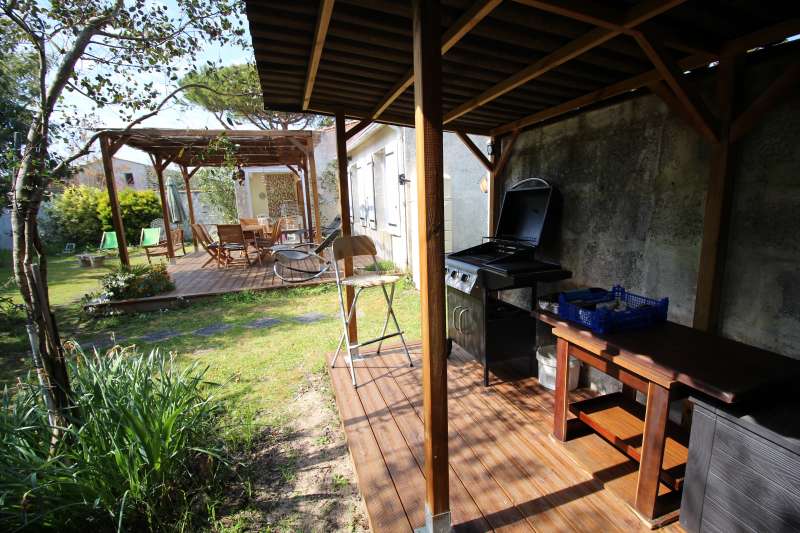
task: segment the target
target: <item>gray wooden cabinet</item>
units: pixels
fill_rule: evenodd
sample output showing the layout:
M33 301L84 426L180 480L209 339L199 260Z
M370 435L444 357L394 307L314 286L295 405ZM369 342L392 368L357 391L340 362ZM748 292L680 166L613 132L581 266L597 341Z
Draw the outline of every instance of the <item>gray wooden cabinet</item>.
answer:
M680 513L680 523L687 532L777 532L800 531L800 401L784 398L777 398L757 406L741 407L722 406L696 400L693 418L686 475Z

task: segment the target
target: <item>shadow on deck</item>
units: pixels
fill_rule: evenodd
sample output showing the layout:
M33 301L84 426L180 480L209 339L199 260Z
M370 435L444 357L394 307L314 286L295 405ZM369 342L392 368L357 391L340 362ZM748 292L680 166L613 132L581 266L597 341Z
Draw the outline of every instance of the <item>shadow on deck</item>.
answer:
M453 527L457 531L648 531L631 508L637 479L637 465L595 434L586 434L562 444L551 437L553 422L553 394L532 377L514 382L497 382L489 388L482 387L482 368L456 345L448 364L450 500ZM359 389L353 389L348 371L341 358L330 372L339 412L373 532L408 531L423 524L425 488L422 466L424 462L421 381L421 347L411 348L415 367L409 368L401 350L395 347L356 363ZM588 391L577 391L576 399L589 397ZM676 523L663 530L682 531Z

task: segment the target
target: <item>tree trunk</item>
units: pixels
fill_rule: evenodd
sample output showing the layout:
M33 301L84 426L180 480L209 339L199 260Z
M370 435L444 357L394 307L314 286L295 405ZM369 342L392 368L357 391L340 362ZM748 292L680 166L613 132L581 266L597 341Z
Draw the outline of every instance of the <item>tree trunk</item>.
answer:
M30 336L32 342L38 342L38 347L32 347L34 364L42 379L46 406L56 411L50 415L56 426L66 427L69 418L68 413L73 406L66 364L54 319L49 307L46 258L38 231L38 213L48 179L47 174L47 148L46 133L35 126L42 121L35 121L28 135L26 150L21 159L14 186L12 214L13 264L15 278L24 302L29 324L35 328L35 335Z

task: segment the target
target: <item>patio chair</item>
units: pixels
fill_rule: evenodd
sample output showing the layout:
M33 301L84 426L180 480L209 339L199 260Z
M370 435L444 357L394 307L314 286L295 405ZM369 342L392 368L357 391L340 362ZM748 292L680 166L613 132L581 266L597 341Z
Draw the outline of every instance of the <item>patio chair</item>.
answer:
M105 231L102 235L99 247L100 251L105 251L118 250L118 242L116 233L113 231Z
M305 243L294 245L280 245L272 247L272 252L275 259L273 266L273 275L284 282L291 283L300 283L314 280L320 277L330 269L331 262L321 255L328 248L339 235L339 231L337 230L330 234L318 245L312 249L313 243Z
M166 239L160 239L161 228L143 228L141 235L141 246L144 248L148 262L151 263L151 257L168 256L168 249ZM182 227L170 230L173 246L173 252L177 251L177 247L180 245L183 255L186 255L185 246ZM145 244L155 241L155 244Z
M355 374L354 365L355 361L362 358L357 355L360 347L375 343L379 343L375 355L380 354L383 341L399 335L410 366L414 365L392 306L396 283L400 280L400 276L380 273L376 256L377 252L373 240L367 236L355 236L340 237L333 241L333 262L339 296L343 332L333 360L330 366L334 367L343 345L347 351L345 362L349 368L354 388L358 386ZM349 323L355 315L359 297L364 290L372 287L381 287L387 306L386 315L381 336L352 344L349 337ZM376 273L367 275L355 275L344 277L339 268L339 261L345 259L371 255ZM345 287L353 287L355 291L353 302L348 314L345 307ZM387 334L386 332L390 319L393 323L397 332Z
M222 252L218 242L215 242L211 237L204 226L200 224L192 224L191 227L193 234L198 243L206 252L211 257L200 267L203 268L212 262L219 263L219 259L218 255Z
M259 255L259 259L264 258L270 255L281 237L282 223L281 219L278 219L273 226L269 236L263 237L256 235L253 240L253 245Z
M241 224L220 224L216 226L222 253L218 254L218 265L227 267L237 261L232 254L235 252L240 252L240 259L243 258L247 265L251 267L250 254L251 243L244 237Z

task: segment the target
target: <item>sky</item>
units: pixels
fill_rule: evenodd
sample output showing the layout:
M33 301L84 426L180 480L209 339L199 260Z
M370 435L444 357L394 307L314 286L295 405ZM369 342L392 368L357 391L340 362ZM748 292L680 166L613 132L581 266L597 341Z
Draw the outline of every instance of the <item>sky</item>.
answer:
M214 116L198 107L181 105L174 99L173 102L164 107L160 113L135 127L147 127L203 129L220 129L221 126ZM127 122L122 121L115 106L108 106L98 109L91 100L77 93L64 91L61 102L67 106L75 106L81 115L87 116L92 127L125 127ZM194 64L203 64L208 60L225 65L247 63L253 60L252 50L228 45L224 46L215 43L208 45L202 53L193 58ZM150 164L149 157L143 152L124 145L114 157ZM174 83L168 81L165 74L162 81L155 77L156 86L160 85L161 92L165 96L177 87ZM166 5L172 10L178 11L174 0L167 0ZM95 157L99 156L99 147L95 146ZM250 41L249 32L245 38L246 42ZM249 30L245 20L244 29Z

